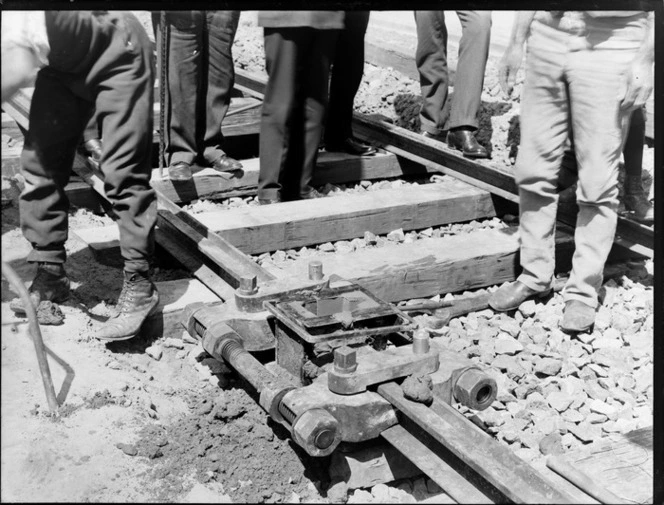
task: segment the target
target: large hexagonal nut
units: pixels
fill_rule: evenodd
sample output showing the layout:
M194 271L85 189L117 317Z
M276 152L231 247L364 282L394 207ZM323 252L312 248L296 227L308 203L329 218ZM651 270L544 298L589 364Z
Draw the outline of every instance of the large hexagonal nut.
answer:
M455 399L461 404L473 409L481 411L489 407L493 402L497 395L497 386L496 381L481 370L477 368L468 368L460 374L456 381L453 391Z
M323 409L311 409L300 415L293 426L293 439L310 455L316 457L326 456L332 453L341 441L338 420L327 411Z

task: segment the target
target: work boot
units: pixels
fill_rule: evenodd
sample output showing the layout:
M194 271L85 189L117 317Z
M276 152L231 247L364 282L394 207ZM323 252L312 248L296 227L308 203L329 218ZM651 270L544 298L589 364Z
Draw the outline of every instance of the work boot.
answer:
M124 284L116 306L116 313L109 318L97 332L95 337L102 340L113 341L126 340L136 336L145 320L156 308L159 302L159 295L147 272L130 272L124 271Z
M488 304L494 310L500 312L515 310L524 302L532 298L541 298L547 296L551 291L551 289L540 291L533 290L518 280L501 287L493 293L489 299Z
M624 200L625 209L630 212L637 221L650 224L654 221L654 209L652 203L648 201L644 193L640 176L629 176L625 178L624 193Z
M578 333L589 332L592 328L594 324L596 311L595 308L577 300L571 300L566 302L560 326L564 332L573 333Z
M216 170L222 172L229 172L237 170L244 168L243 167L242 163L230 157L223 153L218 159L211 163L211 167Z
M61 303L70 298L70 282L61 263L50 263L40 262L37 266L37 273L31 285L28 290L30 299L34 305L36 311L41 301L50 301L54 303ZM15 298L10 303L10 309L17 313L26 314L26 309L21 298Z
M464 157L476 159L481 158L489 158L487 150L477 141L473 132L465 129L450 130L447 136L448 147L461 151Z

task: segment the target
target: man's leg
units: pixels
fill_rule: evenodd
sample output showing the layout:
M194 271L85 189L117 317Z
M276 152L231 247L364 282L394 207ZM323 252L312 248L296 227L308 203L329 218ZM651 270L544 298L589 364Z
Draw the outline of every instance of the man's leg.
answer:
M229 108L235 75L232 53L232 47L240 16L240 11L214 11L206 11L206 33L207 43L204 48L206 59L203 70L207 75L203 82L206 88L205 103L201 105L201 110L206 111L204 116L205 126L203 156L206 165L211 165L215 168L226 171L242 168L242 164L226 156L222 149L223 139L221 131L222 123Z
M420 77L422 104L420 114L421 128L423 132L435 137L442 137L448 121L450 109L448 95L447 35L444 11L415 11L417 35L416 63Z
M449 131L448 142L451 147L461 150L465 156L475 158L488 158L487 150L477 142L472 132L476 131L478 127L478 115L481 105L481 96L490 42L491 20L491 11L456 11L462 26L462 34L459 45L459 55L454 84L454 94L451 99L450 112L448 127Z
M515 178L519 188L520 224L520 262L523 270L516 282L502 287L493 294L489 303L496 310L504 311L516 309L526 299L549 292L555 268L555 226L558 197L556 190L561 161L568 132L568 100L563 74L565 51L565 34L534 22L528 44L526 75L521 102L521 141L515 168Z
M69 202L64 189L69 179L76 149L92 106L76 97L54 72L46 69L38 73L30 109L29 128L21 156L22 172L25 179L25 188L20 196L19 205L22 232L33 248L27 258L28 262L38 264L37 274L29 290L33 301L37 306L40 301L62 302L69 298L69 281L64 271L63 265L66 259L65 243L68 237L68 216ZM18 299L11 302L12 311L25 312L22 302Z
M292 28L276 29L264 28L265 38L264 42L267 73L269 77L262 109L259 143L260 170L258 185L258 199L264 203L272 203L281 199L282 182L291 145L292 119L295 108L298 89L302 84L298 81L297 66L303 45L302 41L306 30L302 28Z
M575 232L575 250L570 277L563 291L563 298L566 304L573 301L581 303L589 309L583 311L587 316L574 318L569 314L566 306L563 328L572 331L583 331L591 327L598 302L598 292L603 279L603 268L613 243L617 221L618 197L618 168L622 145L629 123L630 112L621 110L618 101L622 76L636 51L626 50L586 50L570 52L568 78L572 112L574 142L578 166L577 204L579 208Z
M329 99L324 135L326 150L337 151L345 151L352 154L365 155L376 153L375 148L362 144L353 138L352 125L352 116L355 96L361 83L364 67L364 40L370 13L366 11L348 11L345 15L345 28L340 31L335 48L330 82Z
M315 167L319 144L323 128L323 123L328 100L328 88L330 64L333 57L339 30L312 30L313 36L304 67L308 70L302 78L306 80L305 89L306 96L304 105L303 162L300 176L299 197L305 199L317 196L317 194L310 185Z
M637 108L632 113L627 137L623 150L625 174L624 189L624 199L625 209L633 213L635 219L647 223L652 223L654 219L654 211L653 206L646 196L642 184L642 171L643 147L645 140L645 112L643 108Z
M99 75L87 76L91 80L100 79L96 100L96 108L103 120L102 129L105 133L105 147L100 166L104 173L106 193L118 218L121 253L124 260L124 286L118 302L116 315L103 324L94 336L106 340L123 340L136 335L145 319L157 307L159 297L149 275L150 262L154 245L153 231L156 220L156 202L154 190L150 186L153 113L153 80L151 44L141 25L133 15L119 14L116 23L124 25L125 29L115 31L108 48L102 55L94 68L99 70Z
M198 104L201 100L202 78L202 56L203 32L205 24L204 11L167 11L166 17L170 30L168 50L168 81L169 103L166 151L166 160L169 165L169 176L176 180L191 179L191 166L195 162L201 141L197 136L197 121L201 121Z

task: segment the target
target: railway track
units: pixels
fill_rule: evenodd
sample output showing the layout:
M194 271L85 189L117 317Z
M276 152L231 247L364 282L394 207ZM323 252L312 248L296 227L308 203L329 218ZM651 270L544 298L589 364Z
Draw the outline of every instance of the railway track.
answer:
M266 207L251 207L192 215L177 205L201 198L228 198L255 194L258 171L258 159L244 159L244 170L229 175L199 171L191 182L177 183L160 179L156 168L152 183L158 194L157 244L189 270L197 281L193 297L198 305L178 305L166 294L161 313L148 324L162 324L164 334L176 334L184 323L190 333L200 339L210 354L231 363L261 394L261 404L274 417L289 417L280 409L285 399L303 408L291 384L278 386L279 368L266 368L241 347L229 350L229 336L243 333L233 321L242 320L247 333L266 334L261 322L202 307L220 307L219 302L233 303L246 313L260 313L264 305L322 287L321 278L311 274L311 258L300 258L281 268L263 268L250 255L312 246L330 241L349 240L363 236L367 229L378 236L399 228L408 231L496 217L515 210L516 188L509 172L465 159L433 142L391 124L383 119L355 114L355 129L360 137L382 147L380 154L369 159L321 152L314 185L403 177L427 178L439 173L450 175L438 183L319 199L314 209L310 202L288 202ZM388 442L458 502L573 503L587 499L586 495L534 470L439 398L428 408L406 399L396 382L383 380L376 390L375 406L395 418L393 423L369 425L371 432ZM361 250L323 260L324 273L335 274L389 303L486 287L517 278L518 237L513 227L460 235L434 237L425 241ZM238 70L237 77L239 96L230 110L236 110L233 128L225 132L227 137L243 137L248 143L256 133L256 115L265 80ZM652 256L653 230L621 217L614 253ZM561 210L556 253L561 273L568 269L573 248L573 206ZM94 191L105 206L102 174L91 160L77 154L74 170ZM21 94L4 107L21 129L27 129L30 92ZM79 234L99 250L118 246L114 228ZM476 296L450 309L449 318L487 307L487 295ZM245 350L256 351L274 347L274 341L253 337L243 341ZM449 369L466 370L451 356ZM290 428L295 435L300 414L294 415ZM439 380L449 389L450 376ZM410 338L400 344L416 346Z

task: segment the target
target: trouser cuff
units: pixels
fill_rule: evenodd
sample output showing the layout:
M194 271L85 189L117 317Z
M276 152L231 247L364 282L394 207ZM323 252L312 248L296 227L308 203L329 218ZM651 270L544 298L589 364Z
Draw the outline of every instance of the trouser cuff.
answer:
M148 272L150 267L148 260L125 260L124 265L124 271L131 273L142 272L140 273Z
M169 165L173 165L180 162L184 162L190 164L194 164L195 159L196 157L194 153L184 152L176 152L178 153L173 153L170 157Z
M58 247L51 247L47 249L39 248L33 246L33 248L27 258L27 262L32 263L40 262L53 263L65 263L66 259L66 252L64 246Z

